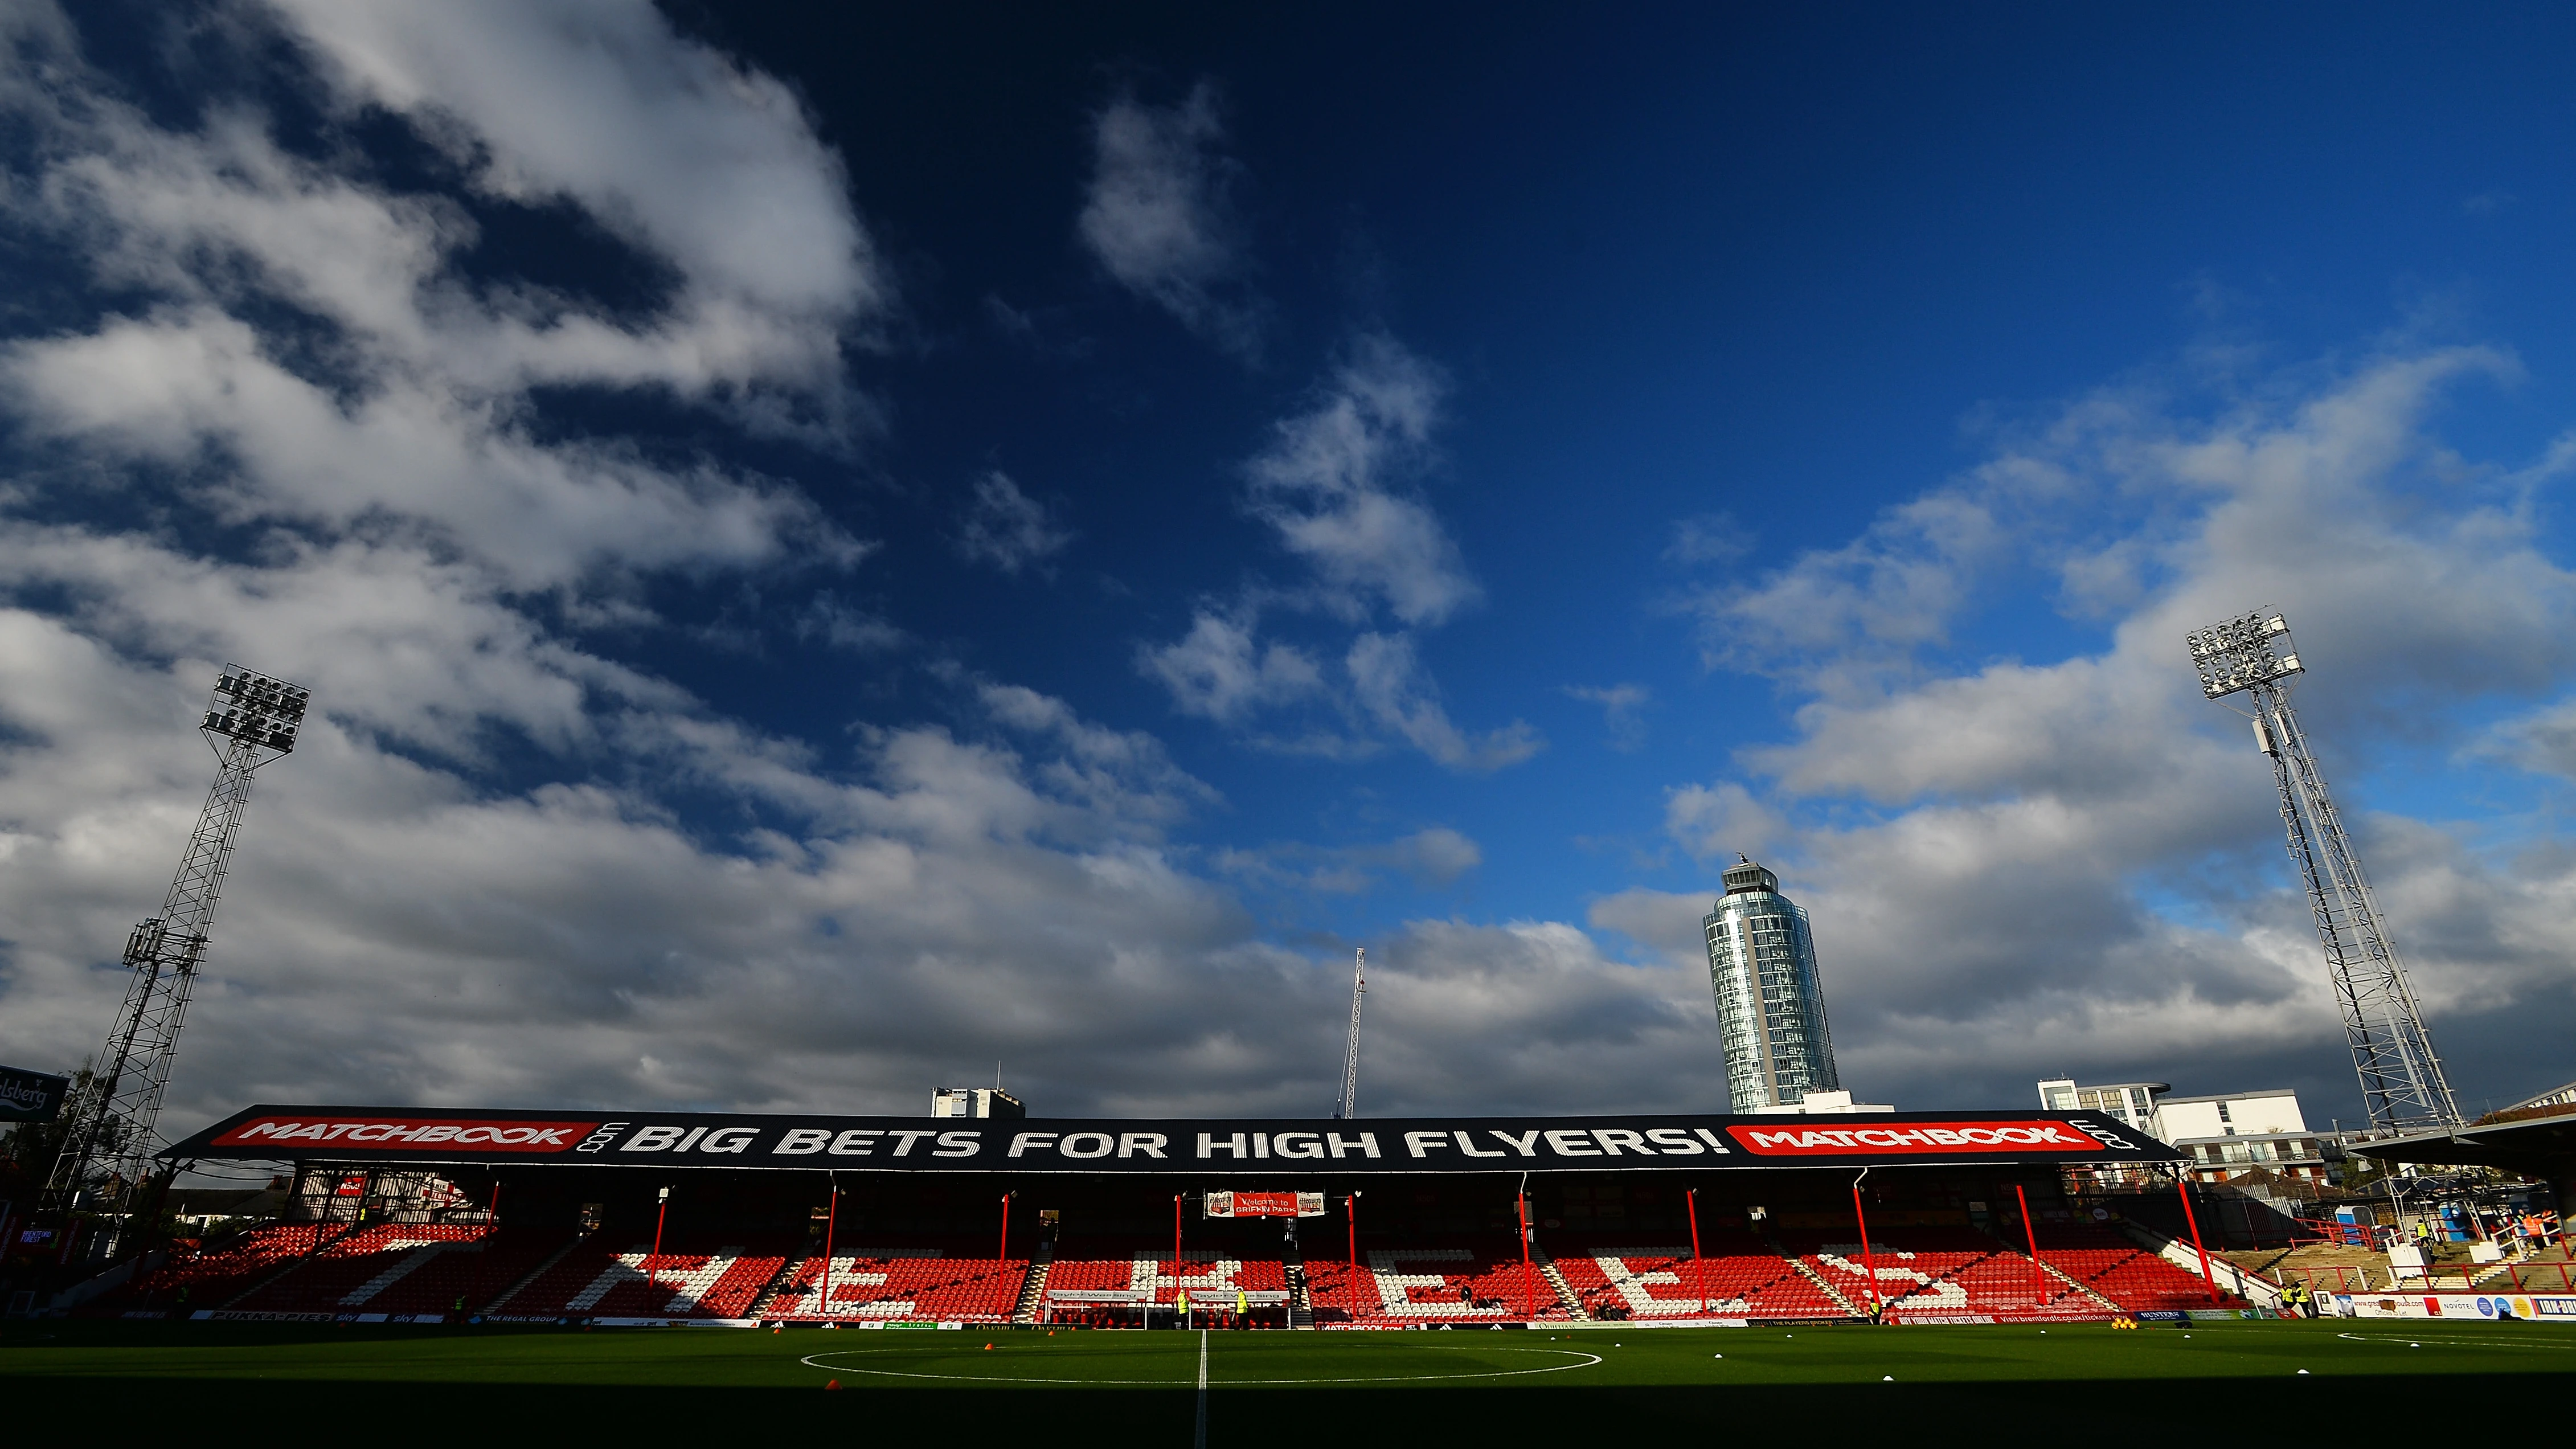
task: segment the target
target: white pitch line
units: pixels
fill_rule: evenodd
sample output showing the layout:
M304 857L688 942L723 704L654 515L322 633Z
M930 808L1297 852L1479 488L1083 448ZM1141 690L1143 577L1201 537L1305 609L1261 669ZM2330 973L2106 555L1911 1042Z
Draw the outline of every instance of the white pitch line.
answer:
M2403 1335L2381 1336L2342 1332L2336 1337L2351 1341L2414 1346L2432 1344L2446 1346L2466 1346L2495 1349L2513 1349L2528 1348L2563 1351L2576 1350L2576 1343L2555 1343L2532 1340L2497 1339L2493 1340L2463 1340L2439 1338L2410 1338Z
M1207 1330L1202 1330L1199 1348L1196 1413L1193 1449L1207 1449L1207 1395L1209 1379L1209 1336Z
M1342 1385L1405 1383L1536 1375L1593 1367L1605 1362L1601 1356L1569 1349L1454 1348L1428 1348L1431 1352L1561 1354L1577 1361L1528 1369L1439 1374L1380 1375L1315 1378L1249 1378L1226 1381L1239 1386ZM825 1359L908 1353L912 1350L882 1349L878 1350L842 1350L800 1357L799 1362L809 1367L832 1371L911 1379L993 1383L1049 1384L1113 1386L1187 1386L1190 1379L1043 1378L983 1373L964 1374L912 1372L869 1368L829 1362Z

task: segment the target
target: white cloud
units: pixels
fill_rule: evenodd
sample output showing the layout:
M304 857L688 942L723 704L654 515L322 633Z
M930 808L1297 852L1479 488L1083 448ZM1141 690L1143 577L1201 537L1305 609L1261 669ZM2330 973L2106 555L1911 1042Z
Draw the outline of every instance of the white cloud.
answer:
M1366 633L1354 641L1345 662L1356 702L1378 726L1395 734L1440 763L1455 769L1488 771L1518 764L1545 746L1535 730L1521 722L1475 736L1461 730L1449 718L1427 673L1422 669L1409 636Z
M1094 171L1075 227L1078 239L1116 282L1166 309L1195 332L1229 350L1248 356L1259 349L1261 309L1237 283L1244 264L1230 196L1242 169L1220 150L1224 135L1213 85L1202 80L1179 105L1160 109L1123 94L1100 112L1093 123Z
M1563 691L1567 696L1599 705L1603 709L1605 729L1611 748L1624 752L1632 752L1643 747L1645 732L1643 711L1653 698L1653 691L1644 685L1625 683L1608 687L1566 686Z
M1725 862L1731 854L1758 855L1786 832L1786 821L1774 810L1760 802L1739 782L1724 781L1711 785L1689 785L1675 788L1666 795L1665 831L1698 859Z
M1424 465L1443 387L1437 371L1389 338L1364 337L1307 411L1277 423L1272 444L1247 465L1254 511L1318 575L1314 605L1355 621L1380 604L1406 625L1436 625L1480 597L1447 530L1406 484Z
M800 637L820 639L829 646L860 654L879 653L898 648L910 641L910 635L883 617L826 592L817 595L796 619L796 631Z
M770 321L816 310L844 320L883 306L888 287L847 204L841 161L815 135L795 95L781 82L678 34L647 0L458 0L432 11L390 0L270 0L309 45L344 102L382 106L421 119L429 135L475 166L479 186L518 200L568 199L643 250L669 259L689 281L692 305L739 307Z
M1339 894L1360 894L1375 889L1389 872L1405 877L1418 888L1428 890L1450 886L1484 863L1482 849L1474 840L1453 829L1435 826L1387 842L1339 847L1286 844L1255 850L1218 851L1214 864L1221 874L1254 885Z
M1324 690L1322 671L1313 659L1296 648L1279 643L1257 644L1249 626L1204 610L1195 615L1190 631L1172 644L1140 648L1139 666L1169 690L1177 706L1185 712L1225 722L1241 721L1260 708L1295 701Z
M1242 726L1267 711L1303 707L1306 716L1296 727L1257 732L1253 742L1271 750L1338 759L1363 759L1400 740L1449 768L1482 771L1518 763L1544 747L1540 735L1523 721L1475 735L1452 723L1417 652L1415 630L1438 625L1482 597L1447 529L1411 485L1428 466L1443 384L1436 370L1388 338L1361 338L1306 409L1275 424L1270 444L1246 465L1252 511L1309 570L1310 579L1286 591L1249 585L1232 608L1201 607L1181 640L1140 649L1139 667L1165 685L1182 711ZM1255 637L1264 609L1314 614L1355 626L1337 672L1318 662L1319 649ZM1370 627L1382 614L1407 628Z
M1024 494L1010 478L995 470L979 479L958 540L959 551L967 558L991 564L1012 575L1061 553L1073 540L1073 533L1056 522L1046 506Z

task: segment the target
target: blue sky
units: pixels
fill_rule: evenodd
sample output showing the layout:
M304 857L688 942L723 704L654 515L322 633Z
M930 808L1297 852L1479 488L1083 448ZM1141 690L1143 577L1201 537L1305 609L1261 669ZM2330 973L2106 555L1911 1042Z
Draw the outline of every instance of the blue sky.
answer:
M913 1108L924 1089L1004 1065L1044 1111L1315 1111L1331 1100L1351 945L1377 963L1363 1108L1723 1106L1697 919L1731 850L1760 853L1814 913L1845 1080L1909 1108L2012 1101L2060 1070L2214 1090L2296 1083L2320 1120L2358 1109L2257 756L2191 686L2180 631L2256 604L2287 610L2315 673L2300 693L2468 1106L2563 1081L2576 872L2561 823L2576 756L2566 471L2576 461L2566 18L2537 8L2459 19L2392 7L1755 9L1595 15L1342 7L1246 21L1189 8L461 5L436 26L391 5L246 4L7 11L0 484L0 1057L59 1068L104 1034L121 934L158 891L203 784L184 720L229 658L310 685L327 722L262 785L171 1110L194 1121L253 1097Z

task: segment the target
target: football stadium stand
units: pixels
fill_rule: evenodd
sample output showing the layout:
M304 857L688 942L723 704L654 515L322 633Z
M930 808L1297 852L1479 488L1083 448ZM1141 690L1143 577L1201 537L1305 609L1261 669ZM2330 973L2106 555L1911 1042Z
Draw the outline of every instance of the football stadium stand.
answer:
M1389 1120L1349 1124L1041 1121L915 1127L900 1119L278 1107L251 1107L172 1149L187 1158L291 1165L280 1222L146 1260L130 1280L65 1302L81 1314L320 1318L1007 1324L1176 1325L1186 1301L1190 1324L1371 1329L1733 1320L2044 1321L2211 1304L2201 1278L2125 1236L2119 1207L2088 1196L2086 1162L2179 1160L2159 1144L2096 1140L2079 1121L1913 1113L1858 1125L1712 1117ZM1868 1245L1855 1218L1853 1166L1867 1166ZM0 1262L0 1283L41 1267L24 1247ZM2008 1208L2039 1218L2036 1262L2020 1220Z

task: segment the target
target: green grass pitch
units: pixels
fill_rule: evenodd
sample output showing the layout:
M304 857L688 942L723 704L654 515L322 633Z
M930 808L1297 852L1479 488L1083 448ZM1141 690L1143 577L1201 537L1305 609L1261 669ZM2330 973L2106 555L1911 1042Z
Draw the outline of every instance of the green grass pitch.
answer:
M679 1444L673 1435L823 1431L866 1442L1188 1445L1203 1409L1209 1446L1407 1444L1575 1433L1596 1444L1749 1430L1888 1431L1919 1442L2163 1443L2220 1428L2301 1422L2463 1428L2563 1424L2576 1382L2576 1326L2328 1321L2209 1323L2120 1331L2099 1325L1311 1334L1136 1332L336 1328L270 1325L35 1322L0 1325L0 1396L19 1425L158 1424L170 1438L224 1437L222 1426L367 1423L476 1444L581 1442L601 1433Z

